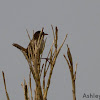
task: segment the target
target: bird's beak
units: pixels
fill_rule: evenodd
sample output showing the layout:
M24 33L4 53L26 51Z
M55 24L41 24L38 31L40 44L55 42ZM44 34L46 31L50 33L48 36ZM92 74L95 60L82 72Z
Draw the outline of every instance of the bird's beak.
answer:
M44 33L44 35L49 35L46 33Z

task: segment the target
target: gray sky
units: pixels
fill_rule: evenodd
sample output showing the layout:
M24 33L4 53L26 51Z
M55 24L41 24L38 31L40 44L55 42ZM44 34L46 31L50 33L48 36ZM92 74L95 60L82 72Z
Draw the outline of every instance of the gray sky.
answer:
M5 72L7 85L7 89L10 96L11 100L24 100L24 97L23 90L21 86L21 82L23 82L24 78L24 76L28 83L28 75L29 71L27 62L21 52L12 46L12 43L18 43L26 48L29 42L28 37L26 31L27 28L31 37L32 35L32 30L36 30L35 31L39 30L43 27L44 27L44 31L49 34L48 38L47 39L46 47L44 57L48 52L48 51L53 39L52 37L52 33L51 24L54 26L58 26L59 32L59 46L62 42L64 37L65 37L66 33L68 33L68 37L58 57L56 65L54 69L52 78L51 83L48 94L48 100L63 100L67 99L72 100L72 86L71 82L70 73L66 62L62 54L66 54L66 44L69 44L70 49L73 56L74 66L77 61L78 63L76 86L77 99L82 100L83 98L82 97L84 93L94 93L98 95L100 95L100 77L99 79L100 71L100 44L99 46L100 40L100 0L45 0L40 0L42 1L36 0L0 0L0 55L0 100L6 100L6 98L2 77L2 70ZM33 82L33 87L35 86Z

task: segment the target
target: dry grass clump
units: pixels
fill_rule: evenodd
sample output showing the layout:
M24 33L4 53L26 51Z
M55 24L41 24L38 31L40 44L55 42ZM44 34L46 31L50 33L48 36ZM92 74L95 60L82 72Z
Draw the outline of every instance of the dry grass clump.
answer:
M34 41L34 32L33 34L33 38L31 39L29 35L29 33L28 36L29 37L31 46L28 46L28 56L25 51L22 51L22 52L24 55L28 63L30 71L29 79L29 83L28 86L26 82L24 78L24 85L23 83L21 84L23 88L24 92L25 100L31 100L29 99L33 100L31 81L31 73L33 77L33 80L34 78L36 89L35 87L34 94L34 100L47 100L47 95L49 87L50 87L51 79L53 71L56 61L57 58L64 43L67 37L67 36L66 34L65 38L62 43L60 47L58 49L58 43L57 45L58 39L58 29L56 26L54 31L53 26L51 26L52 28L54 40L53 41L50 49L48 53L47 58L41 58L42 56L43 55L39 53L39 49L41 45L43 37L38 39L38 41L36 44ZM44 59L45 59L45 61L41 66L41 60ZM47 79L47 83L45 79L47 75L48 72L49 76ZM41 33L43 32L43 28L42 27ZM31 97L28 95L30 94L28 93L31 93ZM8 93L6 93L7 95L7 99L8 97ZM44 81L39 81L42 79ZM29 92L29 89L30 87L30 92ZM45 49L45 44L44 47ZM28 32L27 30L27 34ZM4 86L6 87L6 85ZM6 88L4 89L6 90ZM51 70L48 70L49 69Z
M23 50L21 50L26 59L28 63L30 72L29 75L29 83L27 84L25 79L24 78L24 83L21 84L22 88L23 88L25 100L47 100L47 96L51 81L51 79L54 67L55 67L56 60L65 41L67 37L67 33L61 45L58 48L58 29L59 28L55 27L55 30L54 30L52 25L51 24L54 39L51 46L47 56L46 58L42 58L42 53L38 52L40 51L41 44L43 39L43 37L39 37L37 43L35 43L34 36L34 30L33 33L33 38L31 39L27 30L27 33L30 40L30 46L28 46L28 50L26 54L25 49ZM73 93L73 100L76 100L75 87L76 73L77 65L76 63L75 72L73 70L73 62L69 47L68 46L67 44L68 51L67 49L67 53L68 59L64 54L64 57L66 60L69 67L70 72L72 81ZM34 97L35 98L33 98L31 78L31 74L35 82ZM2 72L3 76L4 83L7 99L8 100L10 100L7 92L5 79L4 72ZM45 61L42 65L41 63L41 60L44 59L45 59ZM45 43L43 46L43 51L45 48ZM43 32L43 28L42 27L41 33ZM47 76L47 72L49 76L47 77ZM45 38L45 42L46 44L46 40ZM47 78L47 82L46 80L46 76Z
M37 44L35 44L35 47L32 47L34 52L33 53L29 47L28 51L29 50L28 52L30 52L27 54L31 55L31 58L28 57L24 51L23 53L24 55L27 60L28 64L29 64L30 72L31 72L33 77L35 81L36 87L34 91L35 93L34 100L45 100L47 99L47 95L51 80L51 78L55 64L56 60L61 49L67 37L67 35L66 35L64 40L60 47L58 48L57 42L58 40L58 30L56 26L55 29L55 33L53 28L52 26L52 28L54 39L48 54L46 59L42 66L40 66L41 59L40 55L41 56L39 53L39 49L41 44L41 40L43 39L39 39ZM47 84L45 84L46 82L45 78L46 78L47 73L49 73L49 78L48 76ZM41 83L40 79L42 78L41 75L43 71L43 82ZM34 46L34 41L34 40L30 42L32 42L32 46ZM48 70L50 67L50 72L48 72ZM31 87L31 82L30 84L30 89ZM43 86L40 85L43 84ZM29 100L28 98L27 100ZM42 30L43 32L43 29Z

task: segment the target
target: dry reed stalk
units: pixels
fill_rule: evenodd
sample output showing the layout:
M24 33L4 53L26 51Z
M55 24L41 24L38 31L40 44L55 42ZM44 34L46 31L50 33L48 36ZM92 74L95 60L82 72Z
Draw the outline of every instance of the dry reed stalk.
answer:
M72 55L71 55L70 49L67 44L67 47L68 49L67 49L67 57L65 55L63 55L68 65L70 71L71 79L72 80L72 94L73 94L73 100L76 100L76 88L75 88L75 81L76 81L77 62L75 66L75 72L73 71L73 60L72 60ZM68 57L68 58L67 58Z
M31 95L31 100L33 100L32 91L31 79L31 72L30 70L29 77L29 83Z
M51 82L51 77L52 77L53 69L54 69L55 63L58 56L58 55L67 37L67 35L65 36L65 39L63 40L63 42L60 47L58 48L57 41L58 41L58 30L57 27L55 27L55 33L52 26L51 26L52 27L53 35L54 36L54 41L52 44L50 51L48 55L50 55L50 61L48 67L46 67L46 64L44 69L44 77L43 77L43 83L44 85L43 85L43 89L44 91L43 91L44 95L43 95L43 100L46 100L47 99L47 93L48 93L48 90ZM46 85L46 88L45 88L45 79L48 69L50 67L49 77L48 77L47 85ZM55 48L54 52L53 52L53 43ZM50 55L50 53L52 54ZM47 70L46 69L47 68ZM58 48L58 49L57 48ZM48 56L47 56L48 57ZM45 88L45 89L44 88Z
M3 71L2 70L2 74L4 82L5 89L7 100L10 100L7 90L6 86L5 75Z
M43 36L41 39L40 36L37 42L38 43L34 43L34 38L31 40L30 39L31 46L32 44L32 49L28 48L28 54L31 55L31 58L29 55L29 59L28 57L25 53L24 51L23 53L25 57L28 62L30 70L31 71L36 84L35 95L35 100L43 100L42 91L40 79L41 74L40 71L41 73L40 68L40 61L41 59L40 58L39 49L42 42ZM43 28L42 27L41 34L43 32ZM34 37L34 35L32 36ZM35 52L32 52L33 51ZM32 98L32 95L31 96Z
M24 83L25 84L21 83L22 88L23 88L25 100L30 100L28 88L28 86L25 79L24 78Z

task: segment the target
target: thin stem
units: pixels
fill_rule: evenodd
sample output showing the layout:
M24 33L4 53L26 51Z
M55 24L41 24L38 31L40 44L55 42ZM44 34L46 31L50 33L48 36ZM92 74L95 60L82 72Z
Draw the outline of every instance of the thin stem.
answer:
M7 90L6 85L5 76L3 71L2 70L2 74L4 82L5 89L7 100L10 100Z

